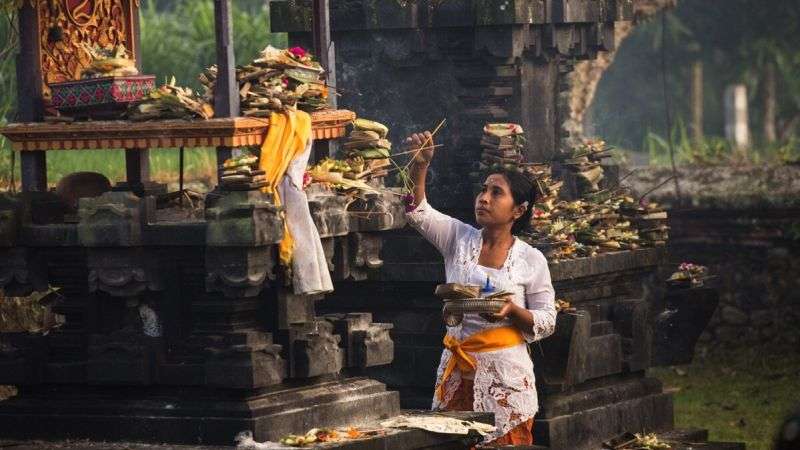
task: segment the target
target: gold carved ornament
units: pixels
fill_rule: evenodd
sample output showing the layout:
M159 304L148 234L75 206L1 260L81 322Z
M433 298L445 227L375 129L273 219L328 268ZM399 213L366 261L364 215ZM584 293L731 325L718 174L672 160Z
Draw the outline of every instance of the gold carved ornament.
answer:
M133 16L138 10L140 0L38 0L36 4L38 15L40 46L40 58L44 97L49 100L49 84L80 79L82 71L93 61L86 49L84 45L103 48L124 45L132 56L135 52L135 43L132 36Z

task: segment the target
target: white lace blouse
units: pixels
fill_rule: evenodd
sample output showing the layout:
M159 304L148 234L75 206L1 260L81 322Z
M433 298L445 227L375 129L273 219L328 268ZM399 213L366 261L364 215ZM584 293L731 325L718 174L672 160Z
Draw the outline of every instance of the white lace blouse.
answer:
M553 333L556 315L554 292L546 259L542 253L519 239L515 239L502 268L496 269L479 266L478 261L482 244L482 235L480 230L439 212L423 200L407 217L409 223L440 251L444 258L447 283L484 284L488 275L496 289L513 292L514 303L532 312L534 325L531 330L522 330L526 341L530 343L546 337ZM518 425L534 417L539 408L532 362L526 344L489 352L471 353L477 362L474 378L474 411L494 412L497 430L485 440L489 442L502 436ZM447 333L460 341L474 333L491 327L514 326L510 319L492 323L475 314L466 314L461 324L455 327L447 327ZM436 410L444 408L451 400L461 381L461 372L456 368L446 383L442 402L434 396L432 408ZM450 350L444 349L437 373L437 388L451 355Z

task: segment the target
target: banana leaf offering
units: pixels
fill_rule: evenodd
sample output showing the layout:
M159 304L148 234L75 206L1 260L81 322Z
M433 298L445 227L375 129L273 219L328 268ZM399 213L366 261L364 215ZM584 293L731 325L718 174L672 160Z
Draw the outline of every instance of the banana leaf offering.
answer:
M149 93L142 102L132 106L128 111L128 118L136 121L156 119L191 119L195 118L210 119L215 115L212 105L196 94L191 88L177 86L173 76L168 83Z
M363 162L363 168L352 177L356 179L381 179L387 176L389 167L391 166L390 155L392 144L387 138L389 129L379 122L358 118L353 122L353 129L344 142L342 148L345 158L349 161Z

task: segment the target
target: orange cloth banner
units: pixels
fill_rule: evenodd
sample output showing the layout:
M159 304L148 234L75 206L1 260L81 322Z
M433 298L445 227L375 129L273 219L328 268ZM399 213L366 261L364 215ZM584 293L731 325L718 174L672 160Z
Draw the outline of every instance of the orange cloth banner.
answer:
M291 161L305 150L312 131L310 115L300 110L280 113L273 112L270 116L269 129L260 150L259 168L265 171L266 180L268 184L262 190L273 195L273 201L276 206L281 206L281 201L277 187L281 181ZM288 229L288 225L284 222L284 237L279 246L280 263L287 267L291 262L294 241Z

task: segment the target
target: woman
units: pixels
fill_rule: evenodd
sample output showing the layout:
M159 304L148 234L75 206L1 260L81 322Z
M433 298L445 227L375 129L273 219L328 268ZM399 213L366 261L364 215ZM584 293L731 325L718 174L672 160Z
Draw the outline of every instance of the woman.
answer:
M485 439L490 445L533 444L532 427L538 403L532 362L526 344L548 337L554 330L556 314L553 289L546 260L540 252L513 236L530 221L535 195L532 183L521 174L511 171L495 171L488 176L474 203L475 218L481 230L436 211L427 203L425 187L427 170L433 157L433 143L429 132L412 134L405 142L416 150L410 174L414 184L414 209L407 214L408 222L441 252L445 261L447 282L484 285L488 282L496 289L514 293L499 313L486 317L475 314L466 314L460 326L448 327L444 341L445 347L438 370L433 410L469 410L494 412L497 430Z

